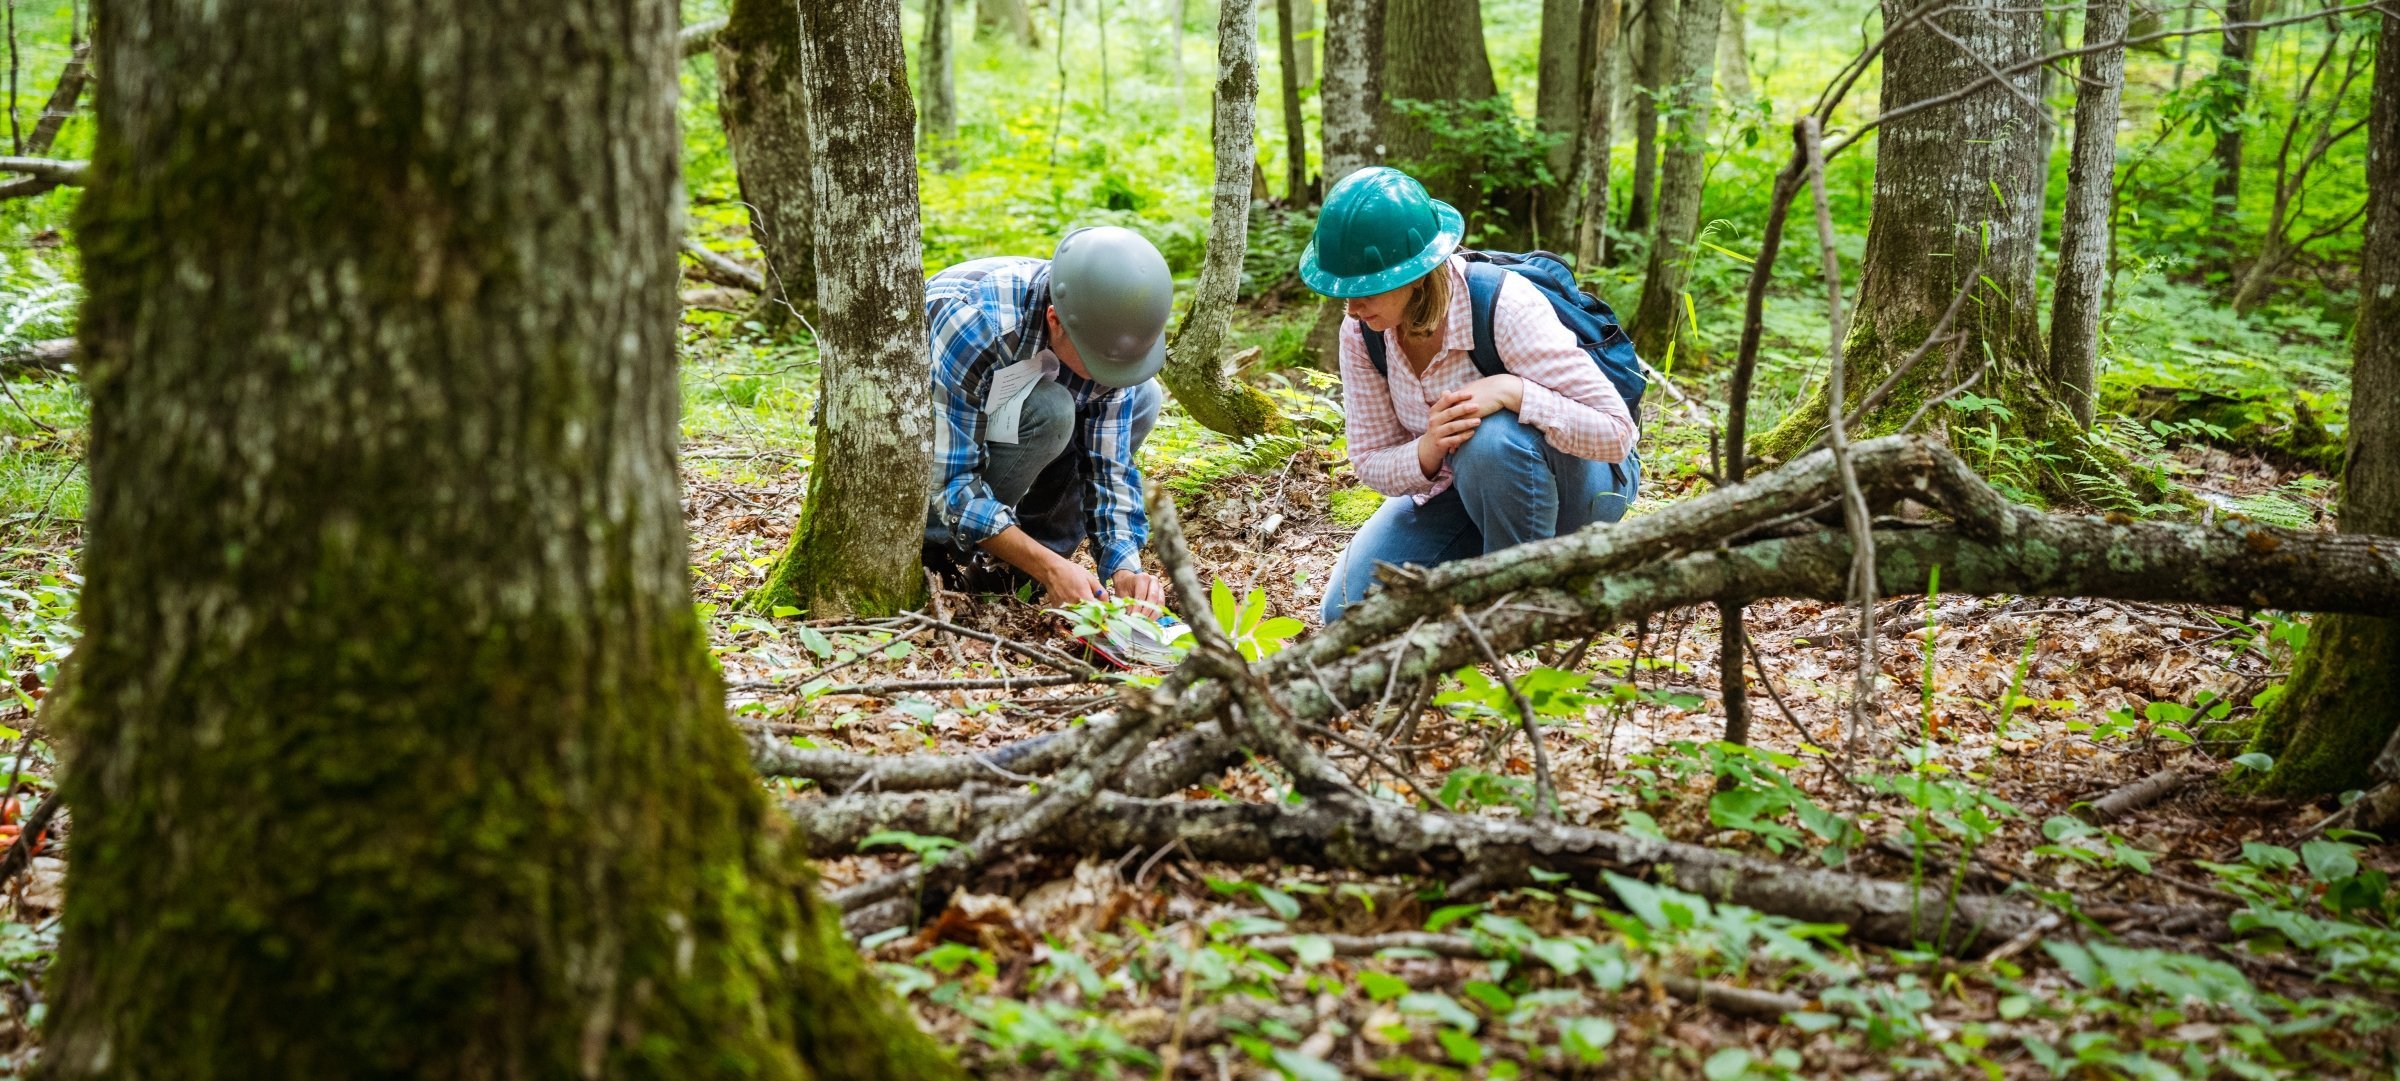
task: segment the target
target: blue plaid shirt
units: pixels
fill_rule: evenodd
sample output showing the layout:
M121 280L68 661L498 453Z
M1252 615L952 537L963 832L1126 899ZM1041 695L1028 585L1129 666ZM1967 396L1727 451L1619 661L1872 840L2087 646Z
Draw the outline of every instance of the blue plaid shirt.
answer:
M932 390L940 421L936 428L934 515L964 543L979 543L1017 524L1016 511L996 498L983 475L988 459L984 401L995 371L1048 350L1049 261L1031 258L985 258L950 267L928 280L926 302L933 365ZM1139 570L1139 550L1148 540L1141 477L1132 454L1134 403L1132 394L1091 381L1060 365L1054 378L1075 397L1078 431L1069 452L1087 454L1086 525L1104 581L1120 569Z

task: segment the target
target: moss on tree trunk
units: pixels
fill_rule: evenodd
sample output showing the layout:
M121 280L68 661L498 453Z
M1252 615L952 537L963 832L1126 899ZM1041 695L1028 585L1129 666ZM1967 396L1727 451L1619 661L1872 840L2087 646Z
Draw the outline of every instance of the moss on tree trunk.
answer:
M82 333L93 410L83 638L59 706L71 751L61 789L77 813L75 858L42 1071L51 1078L919 1078L954 1072L862 970L747 766L691 604L676 470L674 8L664 0L432 0L365 19L335 0L205 7L166 0L127 0L102 9L95 181L78 214L89 292Z
M2400 734L2400 620L2328 616L2315 622L2282 696L2262 717L2252 746L2277 758L2274 768L2254 783L2262 791L2291 795L2334 793L2363 786L2373 759L2378 780L2394 781L2400 749L2386 744ZM2353 340L2352 411L2339 521L2342 532L2400 535L2400 64L2379 64L2373 78L2366 185L2369 194L2361 259L2361 303ZM2400 16L2388 11L2381 18L2383 47L2400 38Z

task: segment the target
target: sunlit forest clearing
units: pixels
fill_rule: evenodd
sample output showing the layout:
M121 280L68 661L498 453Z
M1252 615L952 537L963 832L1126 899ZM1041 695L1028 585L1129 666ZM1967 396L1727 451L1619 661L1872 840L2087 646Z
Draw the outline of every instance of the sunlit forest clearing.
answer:
M0 641L12 690L0 720L0 1077L2300 1078L2393 1076L2400 1060L2400 627L2400 76L2376 61L2400 14L2391 3L1642 0L508 0L203 6L151 0L16 0L8 6L10 147L0 169ZM1532 441L1506 497L1481 470L1509 431Z

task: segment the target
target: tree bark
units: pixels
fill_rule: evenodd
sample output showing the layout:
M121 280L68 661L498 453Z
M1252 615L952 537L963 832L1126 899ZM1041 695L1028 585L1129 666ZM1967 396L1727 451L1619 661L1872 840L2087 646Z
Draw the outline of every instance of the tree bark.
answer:
M2277 759L2257 786L2267 793L2297 795L2336 793L2365 786L2369 756L2380 747L2371 778L2386 782L2400 780L2400 620L2358 615L2326 615L2314 621L2280 699L2263 713L2251 747ZM2373 76L2365 186L2368 204L2360 263L2360 302L2353 343L2352 411L2338 525L2343 533L2400 534L2400 64L2378 63ZM2380 23L2383 47L2400 40L2400 16L2386 10Z
M75 858L41 1070L51 1078L425 1077L766 1078L954 1076L850 953L745 763L692 604L676 468L676 8L663 0L427 0L366 18L337 0L221 5L121 0L100 21L94 184L79 207L91 413L84 634L57 705L71 741L60 792L75 808Z
M2061 223L2058 269L2054 287L2049 348L2050 380L2079 426L2088 429L2094 421L2096 403L2100 319L2107 285L2117 132L2124 75L2124 49L2119 46L2084 55L2078 85L2068 187ZM2082 39L2087 43L2120 37L2128 24L2127 0L2088 0Z
M933 424L913 127L897 0L803 7L803 76L807 89L817 232L821 420L803 513L789 547L756 598L760 607L789 604L820 618L907 610L916 604L925 585L920 556L930 481Z
M1646 234L1650 228L1659 157L1658 140L1659 100L1672 84L1668 72L1673 61L1680 0L1647 0L1637 45L1634 104L1635 151L1631 174L1629 203L1623 225L1626 232Z
M1480 0L1388 0L1385 16L1382 85L1387 100L1455 104L1483 101L1499 93L1485 47ZM1386 161L1421 167L1433 150L1433 138L1425 125L1401 113L1387 110L1383 122ZM1458 204L1474 193L1465 181L1421 177L1436 196ZM1471 208L1459 207L1472 218Z
M1676 59L1666 80L1675 122L1663 141L1656 215L1649 242L1643 288L1629 326L1638 354L1654 358L1667 358L1681 321L1681 297L1690 272L1692 240L1698 228L1705 177L1710 113L1714 103L1713 78L1722 0L1680 0Z
M1581 201L1576 216L1575 267L1586 273L1594 272L1607 257L1606 230L1610 196L1611 154L1615 130L1618 36L1621 13L1620 0L1587 0L1586 67L1586 100L1583 129L1577 141L1574 192Z
M2035 289L2042 215L2034 76L2028 74L1965 96L1946 106L1913 111L1881 126L1867 248L1845 356L1849 369L1847 412L1928 337L1981 259L1981 285L1956 323L1954 339L1915 366L1861 423L1868 433L1893 431L1949 378L1962 379L1989 354L1996 363L1976 392L2004 400L2014 416L2010 429L2034 439L2080 448L2068 416L2047 387ZM2043 39L2041 8L1995 0L1970 0L1893 32L1885 46L1881 111L1886 114L1919 100L1953 92L1988 75L1985 63L2008 69L2039 57ZM1822 382L1753 448L1771 459L1787 459L1825 432L1826 404ZM1918 4L1885 0L1886 23L1899 24ZM1983 133L1973 141L1958 138L1961 131Z
M1236 378L1222 353L1239 288L1255 163L1252 153L1255 105L1258 86L1256 9L1251 0L1221 0L1218 39L1218 76L1214 98L1215 185L1203 264L1193 299L1173 337L1161 380L1194 419L1213 430L1244 439L1282 427L1283 420L1266 394Z
M1320 94L1324 183L1328 189L1353 171L1383 161L1380 125L1383 103L1384 0L1328 0L1324 37L1325 64Z
M1027 0L976 0L976 33L980 38L1004 34L1012 37L1023 47L1029 49L1039 48L1040 41Z
M1723 18L1718 42L1717 65L1717 80L1726 95L1737 102L1748 103L1755 94L1747 53L1746 16L1741 0L1727 0L1723 6Z
M1588 38L1583 0L1543 0L1537 65L1536 130L1553 141L1545 159L1551 182L1540 191L1539 235L1546 247L1565 249L1565 238L1574 210L1576 140L1588 94L1585 54Z
M936 149L940 169L949 170L958 165L956 146L958 129L949 0L925 0L924 22L920 53L923 87L920 135L923 141Z
M2228 29L2223 31L2218 74L2232 85L2235 116L2224 118L2218 132L2212 155L2218 166L2213 192L2215 200L2228 212L2238 209L2243 150L2244 120L2249 104L2252 77L2251 64L2258 31L2254 29ZM2224 23L2230 25L2253 21L2253 0L2224 0Z
M784 321L795 311L814 313L817 280L807 91L801 74L801 32L797 6L787 0L734 0L726 26L715 35L713 49L719 76L719 113L754 239L764 255L770 278L760 311L771 325Z
M1286 202L1292 207L1303 207L1309 202L1309 174L1307 166L1307 143L1301 98L1304 83L1299 62L1299 45L1295 9L1309 7L1312 0L1276 0L1278 17L1279 72L1283 119L1287 144Z

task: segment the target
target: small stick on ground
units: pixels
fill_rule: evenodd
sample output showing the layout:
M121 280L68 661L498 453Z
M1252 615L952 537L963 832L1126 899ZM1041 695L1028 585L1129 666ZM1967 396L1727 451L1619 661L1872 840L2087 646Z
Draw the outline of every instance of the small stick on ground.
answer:
M2178 768L2166 768L2115 789L2088 804L2075 809L2076 816L2094 824L2109 822L2162 799L2181 788L2190 777Z

